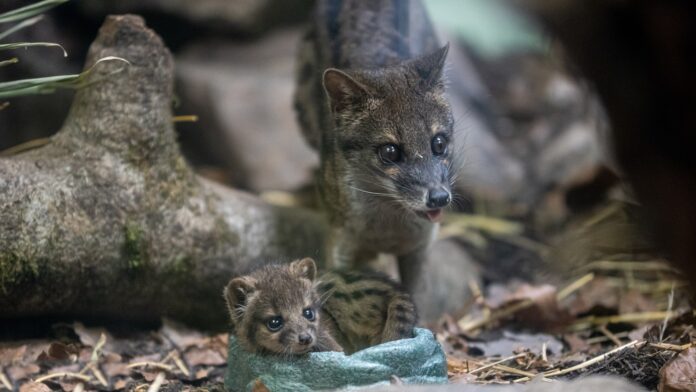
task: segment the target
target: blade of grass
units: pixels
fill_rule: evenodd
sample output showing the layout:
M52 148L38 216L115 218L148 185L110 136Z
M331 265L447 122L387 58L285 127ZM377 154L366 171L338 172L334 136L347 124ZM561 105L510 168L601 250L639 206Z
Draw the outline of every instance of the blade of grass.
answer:
M0 63L0 67L7 65L14 64L18 63L19 62L18 58L14 57L6 60L1 60Z
M22 7L0 14L0 23L5 23L27 19L42 13L54 7L69 1L70 0L45 0Z
M40 15L33 18L28 19L17 24L4 32L0 33L0 40L22 29L30 26L36 23L42 19L44 15Z
M67 57L68 55L67 51L60 45L55 43L41 42L16 42L18 43L0 44L0 50L10 50L22 48L33 47L37 46L46 47L56 47L60 48L63 52L64 57Z
M113 56L109 56L98 60L93 66L79 74L53 76L12 81L0 83L0 99L26 95L51 93L58 88L71 88L75 89L83 87L87 85L86 79L99 63L106 61L122 61L129 65L131 64L125 59ZM125 68L120 68L110 73L113 74L121 71Z

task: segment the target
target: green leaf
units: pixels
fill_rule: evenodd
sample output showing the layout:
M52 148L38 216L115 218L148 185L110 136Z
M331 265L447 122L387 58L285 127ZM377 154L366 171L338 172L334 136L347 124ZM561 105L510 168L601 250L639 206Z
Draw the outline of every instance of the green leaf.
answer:
M77 89L88 85L87 78L99 63L107 61L121 61L129 65L131 63L121 57L110 56L99 59L93 66L79 74L53 76L12 81L0 83L0 99L26 95L43 94L54 92L58 88L68 88ZM119 68L110 74L114 74L122 71L125 68Z
M23 20L42 13L58 5L65 3L70 0L45 0L22 7L0 14L0 23L5 23Z
M64 48L60 45L55 43L41 42L17 42L19 43L0 44L0 50L11 50L21 48L40 46L45 47L56 47L60 48L63 52L64 57L67 57L68 55Z
M0 34L0 40L22 29L30 26L36 23L42 19L44 17L41 15L25 20L19 23L7 30L1 33Z

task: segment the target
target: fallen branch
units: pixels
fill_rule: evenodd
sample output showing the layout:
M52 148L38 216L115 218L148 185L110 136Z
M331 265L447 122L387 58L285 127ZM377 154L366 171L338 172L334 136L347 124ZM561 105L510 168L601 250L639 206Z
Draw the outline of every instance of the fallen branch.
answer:
M89 52L85 67L89 70L98 59L114 56L128 60L130 65L124 67L122 62L105 62L94 68L78 92L62 129L46 143L31 143L0 161L0 319L49 315L143 321L157 321L165 315L202 327L224 328L228 317L221 297L222 289L231 276L259 264L308 256L322 260L325 221L317 214L301 209L270 206L256 197L197 178L181 156L176 140L171 110L173 77L173 58L155 33L146 28L141 17L127 16L108 16Z

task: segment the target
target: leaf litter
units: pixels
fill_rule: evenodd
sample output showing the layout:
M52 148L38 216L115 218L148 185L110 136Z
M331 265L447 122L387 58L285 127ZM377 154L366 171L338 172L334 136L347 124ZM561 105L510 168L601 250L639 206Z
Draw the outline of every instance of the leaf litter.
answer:
M227 334L212 335L189 329L165 319L161 328L156 331L133 331L124 336L111 335L106 329L86 327L80 323L74 323L72 327L75 338L71 341L53 341L44 339L20 342L0 342L0 388L23 391L37 391L60 390L67 392L94 391L145 391L156 383L160 384L157 390L198 390L202 391L221 390L227 356Z

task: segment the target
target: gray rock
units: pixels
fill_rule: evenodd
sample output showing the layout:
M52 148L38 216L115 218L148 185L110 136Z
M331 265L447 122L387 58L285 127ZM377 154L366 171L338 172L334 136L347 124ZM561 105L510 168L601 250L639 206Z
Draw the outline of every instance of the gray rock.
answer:
M94 15L105 15L111 13L134 12L154 12L172 15L203 27L209 27L230 28L237 31L254 33L276 24L302 20L307 15L311 2L307 0L199 0L195 1L185 0L101 0L99 1L83 1L78 3L83 10Z
M198 114L199 123L182 127L184 142L196 142L201 151L209 152L214 160L221 163L232 175L234 184L254 191L277 190L292 190L311 182L313 168L318 165L317 154L306 145L300 133L292 106L292 95L294 88L294 55L299 39L299 32L295 30L279 31L260 41L246 44L236 44L216 42L193 44L179 56L177 66L178 89L182 105L181 112Z
M434 243L428 256L427 264L424 269L426 276L424 290L414 295L414 300L418 308L420 322L424 323L437 321L444 313L453 314L462 310L472 297L469 282L475 282L480 285L481 276L477 264L462 245L451 239L444 239Z

